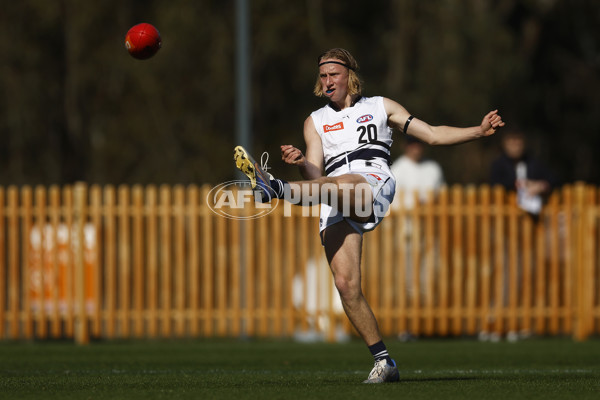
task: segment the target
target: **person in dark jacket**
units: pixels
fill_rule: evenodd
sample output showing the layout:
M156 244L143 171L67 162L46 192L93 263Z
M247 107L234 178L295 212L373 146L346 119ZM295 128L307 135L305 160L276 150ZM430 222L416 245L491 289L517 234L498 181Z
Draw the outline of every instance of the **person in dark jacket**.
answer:
M519 131L510 131L505 133L502 139L502 146L503 154L492 162L490 182L493 185L501 185L507 190L517 191L518 201L522 209L536 215L540 213L544 197L548 196L556 185L553 175L547 167L528 153L524 134Z

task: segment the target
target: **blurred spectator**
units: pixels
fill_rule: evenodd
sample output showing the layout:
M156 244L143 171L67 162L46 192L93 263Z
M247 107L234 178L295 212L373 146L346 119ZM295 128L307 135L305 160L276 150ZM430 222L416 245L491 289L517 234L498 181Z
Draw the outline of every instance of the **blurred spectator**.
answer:
M415 199L414 192L418 191L419 200L422 202L426 200L427 192L432 189L437 190L444 184L444 180L442 170L439 164L435 161L424 158L425 145L421 140L407 134L404 154L395 161L391 166L391 170L396 178L396 194L391 207L397 209L400 207L400 192L403 192L404 202L404 206L409 209L413 208Z
M528 213L537 221L543 205L544 200L551 192L556 184L553 175L550 170L528 152L525 135L518 130L503 132L501 141L502 154L491 163L490 181L491 185L502 185L507 191L517 191L517 200L519 207ZM516 281L512 282L510 276L510 257L508 247L511 239L508 231L503 238L504 248L503 283L501 307L508 307L510 288L521 293L524 256L519 252L516 259ZM479 333L479 340L499 341L501 337L501 332L494 332L492 328L496 320L491 314ZM516 332L510 331L505 333L507 341L513 341L528 337L531 333L527 331ZM493 309L495 300L490 303ZM529 261L535 264L535 260Z
M540 214L544 197L550 194L555 185L555 181L550 171L541 163L528 153L524 134L519 131L507 131L502 138L502 148L503 154L492 162L490 182L493 185L502 185L505 189L516 191L519 205L522 209L534 215Z
M402 205L406 209L413 209L415 205L415 192L417 193L419 203L424 203L427 199L427 193L431 190L437 191L444 183L442 169L438 163L424 157L425 149L425 143L410 135L406 135L404 153L391 165L391 170L396 178L396 194L390 208L398 210ZM404 253L400 262L404 263L405 287L406 298L413 304L417 302L421 303L427 287L426 260L435 258L438 251L437 241L428 250L425 246L424 231L414 231L413 215L408 214L402 218L398 234L404 242L404 248L409 250ZM403 341L411 340L415 338L411 331L399 332L398 338ZM418 243L418 252L414 252L414 243ZM420 291L416 290L418 285Z

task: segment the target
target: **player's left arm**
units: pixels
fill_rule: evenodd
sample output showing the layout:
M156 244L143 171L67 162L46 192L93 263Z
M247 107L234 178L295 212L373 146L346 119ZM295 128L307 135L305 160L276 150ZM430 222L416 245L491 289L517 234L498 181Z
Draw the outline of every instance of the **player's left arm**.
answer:
M465 142L494 134L499 128L505 125L497 110L491 111L483 117L481 124L477 126L462 128L447 126L431 126L426 122L414 117L408 122L411 115L403 106L392 100L384 98L384 106L387 112L389 125L396 128L405 133L414 136L427 143L433 145L444 145L455 144Z
M306 147L306 156L297 148L291 145L282 145L281 148L282 159L286 164L298 166L301 174L306 180L316 179L323 176L323 168L324 158L321 138L316 130L311 115L305 120L304 127L304 136Z

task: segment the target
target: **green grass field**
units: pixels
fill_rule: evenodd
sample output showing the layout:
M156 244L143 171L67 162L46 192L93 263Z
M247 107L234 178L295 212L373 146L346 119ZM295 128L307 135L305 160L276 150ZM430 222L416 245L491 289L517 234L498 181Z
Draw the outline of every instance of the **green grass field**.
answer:
M372 358L360 341L338 344L313 343L307 344L284 341L211 340L98 342L82 347L65 342L26 343L0 342L0 399L330 399L512 399L600 399L600 340L596 339L577 344L569 339L531 339L515 343L482 343L472 340L425 340L403 343L387 339L388 348L399 364L401 383L378 385L361 385L372 365Z

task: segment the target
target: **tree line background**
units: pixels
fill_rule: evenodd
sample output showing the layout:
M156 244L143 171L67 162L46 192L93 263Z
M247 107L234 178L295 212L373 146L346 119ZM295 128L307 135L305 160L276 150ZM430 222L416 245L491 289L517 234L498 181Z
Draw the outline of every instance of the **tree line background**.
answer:
M598 163L600 100L600 2L593 0L404 0L336 1L314 0L249 0L251 27L252 153L270 152L274 173L290 180L299 176L296 170L279 162L279 144L293 144L303 149L302 126L306 116L325 102L311 95L317 74L316 57L329 47L347 47L359 61L366 95L382 95L398 101L417 117L430 123L463 126L477 125L488 110L498 108L507 123L506 129L519 129L526 133L532 152L553 170L562 183L579 180L600 184ZM235 136L235 0L78 1L74 0L1 1L0 23L0 184L65 184L80 180L103 184L219 183L236 177L232 159ZM488 179L489 164L499 153L500 135L448 148L431 147L427 154L441 163L448 183L485 183ZM149 61L131 59L124 47L124 37L129 27L140 22L150 22L160 30L164 47ZM399 133L393 148L393 157L401 155L403 139Z

